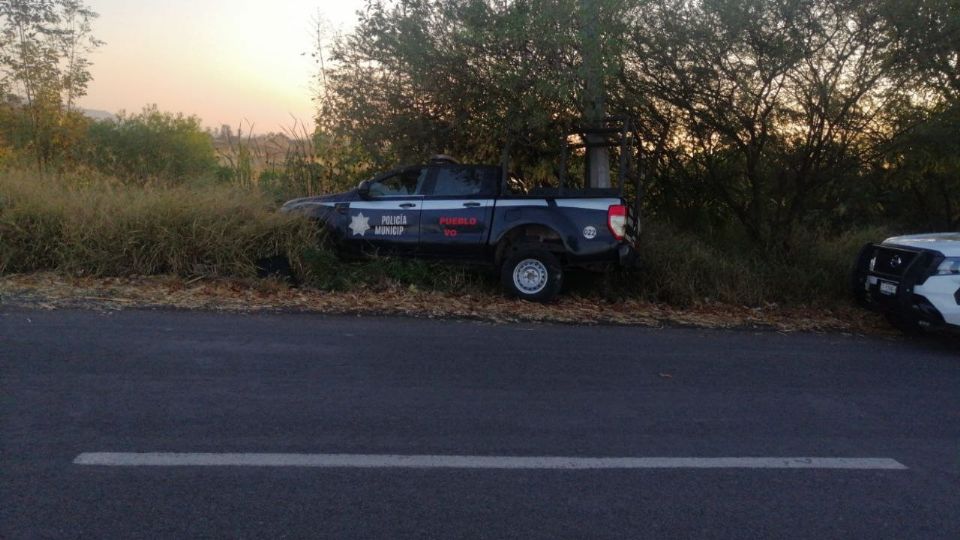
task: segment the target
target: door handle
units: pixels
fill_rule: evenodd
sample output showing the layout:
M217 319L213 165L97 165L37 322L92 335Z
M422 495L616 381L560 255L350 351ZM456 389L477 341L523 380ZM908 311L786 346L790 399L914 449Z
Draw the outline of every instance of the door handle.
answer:
M399 207L405 209L413 208L417 205L414 203L402 203L404 204L400 204Z
M476 202L466 202L462 204L464 205L462 206L470 208L476 207L480 207L482 203Z

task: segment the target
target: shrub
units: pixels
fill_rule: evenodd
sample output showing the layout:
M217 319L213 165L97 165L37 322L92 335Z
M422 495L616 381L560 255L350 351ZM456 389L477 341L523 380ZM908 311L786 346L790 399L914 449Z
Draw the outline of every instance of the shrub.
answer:
M159 111L155 106L148 106L141 113L129 116L122 114L115 120L104 120L95 122L89 127L86 160L88 164L106 174L115 176L127 182L143 184L156 179L168 183L178 183L185 179L216 175L218 167L216 154L211 137L202 129L200 119L194 116L187 116Z

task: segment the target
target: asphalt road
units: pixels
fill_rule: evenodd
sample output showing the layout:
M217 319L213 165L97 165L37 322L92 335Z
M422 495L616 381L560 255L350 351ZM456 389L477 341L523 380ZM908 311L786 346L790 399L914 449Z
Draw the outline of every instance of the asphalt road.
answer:
M646 538L960 538L960 346L952 342L924 343L823 335L784 335L768 332L482 324L474 322L286 315L237 315L160 311L129 311L106 314L84 311L26 311L0 308L0 537L5 538ZM85 452L165 452L627 458L807 457L890 458L905 470L694 468L586 470L456 468L89 466L72 463Z

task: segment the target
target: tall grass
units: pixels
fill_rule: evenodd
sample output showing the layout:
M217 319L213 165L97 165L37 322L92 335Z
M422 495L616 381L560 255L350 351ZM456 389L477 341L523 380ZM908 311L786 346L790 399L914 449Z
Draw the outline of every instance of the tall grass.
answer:
M271 194L277 200L303 196L319 195L325 191L321 183L322 168L309 126L293 118L293 123L279 134L255 135L254 125L240 123L235 134L229 133L217 140L217 152L221 163L220 178L242 187L256 187Z
M849 277L854 259L862 246L869 241L878 241L887 236L883 230L874 228L853 231L837 236L810 233L805 237L795 238L790 249L781 251L762 251L749 242L731 240L711 242L691 234L678 232L668 227L649 224L642 238L640 272L623 280L628 291L650 299L677 304L689 304L707 301L752 305L775 303L794 304L830 303L845 302L849 294Z
M302 218L278 214L274 201L257 189L223 185L134 187L99 179L93 181L59 180L27 173L0 173L0 273L54 270L75 274L101 276L168 274L185 276L254 277L258 259L284 253L307 285L328 290L373 290L396 287L476 294L497 293L497 278L494 272L422 261L378 259L347 263L319 245L315 226ZM571 294L614 299L632 297L679 305L716 302L746 305L783 304L835 304L846 301L849 267L862 244L886 237L885 231L870 228L835 237L812 234L795 242L792 251L760 252L749 243L729 239L712 241L662 225L648 224L640 243L641 267L633 271L617 271L584 279L569 275Z
M226 187L134 187L104 182L88 184L25 173L0 173L0 273L57 270L75 274L106 276L173 274L184 276L254 276L258 259L281 253L298 262L304 246L315 242L313 227L303 219L278 214L267 199L256 191Z

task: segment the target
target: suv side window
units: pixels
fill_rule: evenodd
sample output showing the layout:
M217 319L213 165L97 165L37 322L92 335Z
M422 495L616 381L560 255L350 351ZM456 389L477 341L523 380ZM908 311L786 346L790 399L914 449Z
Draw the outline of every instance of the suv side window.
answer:
M451 165L438 168L436 178L431 195L438 197L460 197L464 198L477 197L491 197L495 195L498 169L491 167L484 167Z
M427 175L428 168L420 169L408 169L392 175L370 184L369 195L372 198L395 197L413 196L421 194Z

